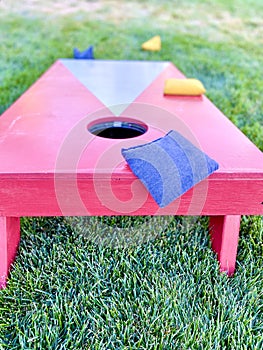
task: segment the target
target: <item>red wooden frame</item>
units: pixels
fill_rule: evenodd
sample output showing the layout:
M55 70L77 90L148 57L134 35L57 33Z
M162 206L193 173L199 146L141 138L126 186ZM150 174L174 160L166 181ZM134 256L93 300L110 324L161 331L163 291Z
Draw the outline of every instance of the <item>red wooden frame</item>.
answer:
M170 62L149 62L82 60L59 60L24 94L0 117L0 287L4 287L9 269L14 259L19 242L19 218L23 216L72 216L95 215L207 215L211 217L210 224L212 247L217 253L221 271L226 271L230 275L234 273L241 215L263 215L263 154L205 97L163 96L164 79L184 77ZM220 169L165 208L160 209L140 182L132 173L121 156L121 148L147 142L162 136L172 129L177 130L219 163ZM92 135L88 130L89 125L102 118L117 119L121 117L138 119L147 126L147 132L139 137L128 139L106 139Z

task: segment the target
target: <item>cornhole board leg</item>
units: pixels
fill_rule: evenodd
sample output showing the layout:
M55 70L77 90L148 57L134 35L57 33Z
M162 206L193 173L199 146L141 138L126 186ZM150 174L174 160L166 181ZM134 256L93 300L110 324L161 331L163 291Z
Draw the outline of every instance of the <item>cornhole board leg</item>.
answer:
M10 267L13 262L15 258L17 249L19 245L20 237L20 218L16 217L0 217L0 289L5 288Z
M234 274L236 260L239 232L241 216L239 215L223 215L221 216L211 216L209 225L212 244L212 248L217 254L220 266L220 272L226 272L230 276Z

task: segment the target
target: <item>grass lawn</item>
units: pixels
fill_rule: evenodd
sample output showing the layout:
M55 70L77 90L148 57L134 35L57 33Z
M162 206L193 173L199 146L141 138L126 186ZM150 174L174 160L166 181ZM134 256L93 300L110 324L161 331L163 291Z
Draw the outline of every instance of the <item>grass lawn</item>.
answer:
M191 219L178 217L166 222L165 230L157 229L154 239L134 240L129 244L101 244L91 235L83 234L66 218L23 218L22 223L22 238L18 256L10 276L8 288L0 292L0 349L242 349L263 349L263 217L243 217L242 221L236 272L232 279L218 272L218 266L210 245L206 218ZM263 52L263 2L259 0L247 0L125 1L118 0L86 1L65 0L60 2L26 0L22 2L0 0L0 115L59 57L72 57L73 46L83 49L93 43L96 58L109 59L170 60L187 76L200 79L207 89L209 98L263 151ZM140 51L140 44L157 33L162 36L162 51L154 53ZM129 223L126 218L105 220L104 225L132 225L140 236L143 219L139 217ZM102 219L96 219L99 227Z

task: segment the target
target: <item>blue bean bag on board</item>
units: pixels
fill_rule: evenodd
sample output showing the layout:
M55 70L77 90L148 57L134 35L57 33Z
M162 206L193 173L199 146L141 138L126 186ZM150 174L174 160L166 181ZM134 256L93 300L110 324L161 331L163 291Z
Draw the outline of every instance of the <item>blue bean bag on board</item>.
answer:
M177 198L214 172L219 168L219 164L202 151L195 146L178 132L172 130L163 137L149 143L121 150L122 154L133 172L142 182L160 207L165 207Z

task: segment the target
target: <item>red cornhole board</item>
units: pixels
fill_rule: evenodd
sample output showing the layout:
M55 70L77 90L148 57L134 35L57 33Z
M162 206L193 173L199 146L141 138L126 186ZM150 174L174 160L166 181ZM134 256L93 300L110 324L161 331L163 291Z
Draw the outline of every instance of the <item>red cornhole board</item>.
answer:
M25 216L148 215L209 215L212 245L218 256L221 271L225 271L230 275L234 273L241 215L263 215L263 154L204 96L163 96L164 81L168 78L184 78L175 66L167 62L118 61L61 59L54 63L47 72L0 117L0 286L5 287L10 265L14 260L20 237L19 218ZM178 131L220 164L219 170L163 209L159 208L142 184L129 169L121 155L121 148L144 143L163 136L171 129ZM101 126L123 131L124 126L130 128L140 136L123 138L102 137L98 134Z

